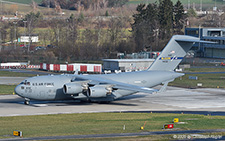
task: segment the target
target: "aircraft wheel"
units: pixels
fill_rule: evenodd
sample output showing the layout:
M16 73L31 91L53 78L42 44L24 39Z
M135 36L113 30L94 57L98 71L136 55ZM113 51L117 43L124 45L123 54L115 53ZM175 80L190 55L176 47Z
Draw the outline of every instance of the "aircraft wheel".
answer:
M29 101L25 100L24 103L25 105L29 105L31 103Z
M112 101L100 101L97 103L102 104L108 104Z
M89 103L93 102L89 99L87 99L87 102Z

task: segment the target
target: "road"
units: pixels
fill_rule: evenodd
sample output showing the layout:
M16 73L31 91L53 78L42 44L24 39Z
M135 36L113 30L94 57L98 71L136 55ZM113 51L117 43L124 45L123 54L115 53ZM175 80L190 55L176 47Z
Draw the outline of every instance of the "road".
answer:
M0 0L0 2L11 4L14 4L26 6L31 6L29 4L25 4L16 2L12 2L8 1Z

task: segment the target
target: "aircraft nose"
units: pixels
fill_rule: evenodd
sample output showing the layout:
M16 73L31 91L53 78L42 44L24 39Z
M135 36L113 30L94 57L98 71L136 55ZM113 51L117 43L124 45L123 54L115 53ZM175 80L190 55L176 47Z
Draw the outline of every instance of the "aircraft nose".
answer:
M14 92L18 95L20 95L20 85L19 85L15 87Z

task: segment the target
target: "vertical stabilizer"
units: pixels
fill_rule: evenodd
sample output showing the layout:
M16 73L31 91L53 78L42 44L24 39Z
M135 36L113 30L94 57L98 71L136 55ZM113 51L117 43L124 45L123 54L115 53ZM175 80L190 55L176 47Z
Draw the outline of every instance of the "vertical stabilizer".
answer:
M157 58L154 63L150 66L148 70L164 70L173 71L178 65L182 60L183 58L193 45L196 42L200 42L200 40L199 38L183 35L174 35L163 50L162 52ZM203 40L202 42L204 42Z

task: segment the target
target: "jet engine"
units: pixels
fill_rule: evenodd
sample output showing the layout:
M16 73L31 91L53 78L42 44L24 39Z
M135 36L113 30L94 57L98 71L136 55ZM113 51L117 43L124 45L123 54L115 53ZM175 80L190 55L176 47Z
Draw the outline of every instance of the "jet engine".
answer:
M87 92L87 96L92 98L105 97L108 95L106 94L111 94L112 92L111 88L109 88L105 86L95 86L93 87L89 87Z
M81 93L83 90L82 84L80 83L75 82L71 82L71 83L64 84L63 89L64 94L71 94L69 95Z

